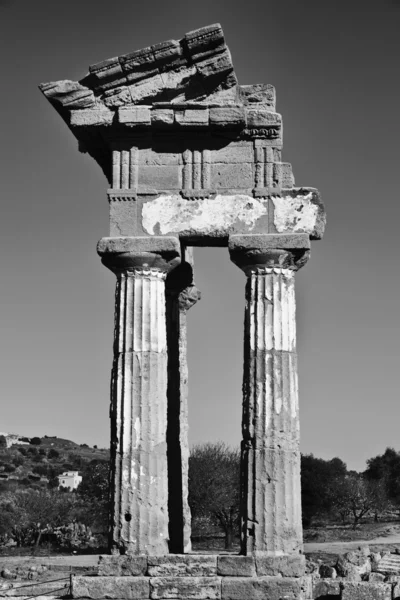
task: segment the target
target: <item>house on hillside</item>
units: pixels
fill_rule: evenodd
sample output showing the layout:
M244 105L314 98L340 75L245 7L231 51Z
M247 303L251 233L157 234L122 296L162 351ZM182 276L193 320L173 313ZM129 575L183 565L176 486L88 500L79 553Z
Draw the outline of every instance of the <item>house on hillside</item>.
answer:
M59 482L58 487L68 488L71 491L77 488L82 480L82 476L79 475L78 471L67 471L58 476L58 480Z

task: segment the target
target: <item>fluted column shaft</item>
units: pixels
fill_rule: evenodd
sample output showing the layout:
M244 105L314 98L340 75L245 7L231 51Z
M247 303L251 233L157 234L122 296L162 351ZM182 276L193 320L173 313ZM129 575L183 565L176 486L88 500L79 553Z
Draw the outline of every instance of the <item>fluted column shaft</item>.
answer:
M97 247L104 264L116 274L114 355L111 388L111 475L110 548L112 552L136 555L140 554L161 555L168 554L168 474L167 449L167 347L165 281L167 273L180 262L179 241L174 239L112 238L103 238Z
M242 455L243 489L242 542L244 553L263 554L274 556L298 553L302 546L299 429L294 276L294 270L282 268L256 268L249 271L246 289L245 332L244 342L245 346Z
M297 236L259 235L233 238L230 242L231 258L247 275L244 332L244 361L241 472L241 554L269 557L273 560L282 557L298 557L303 549L301 511L299 413L297 367L295 297L295 271L307 261L309 254L309 240L304 236ZM283 244L276 248L272 244Z
M112 494L113 498L112 533L113 544L128 553L137 554L168 554L168 492L166 439L167 413L166 391L167 385L167 354L165 316L165 273L155 270L126 270L118 274L115 309L115 338L112 380L112 401L111 412L113 468Z

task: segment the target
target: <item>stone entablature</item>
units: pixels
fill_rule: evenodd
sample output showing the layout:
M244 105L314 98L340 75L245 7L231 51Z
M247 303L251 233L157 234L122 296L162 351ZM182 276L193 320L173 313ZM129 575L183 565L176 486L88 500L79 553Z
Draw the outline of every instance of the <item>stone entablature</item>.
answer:
M239 86L221 27L217 24L191 32L179 41L172 40L89 67L89 74L79 82L61 81L41 85L42 91L60 113L80 143L80 149L91 154L102 168L111 186L108 192L110 207L110 236L178 236L184 244L226 246L230 235L244 233L305 233L312 239L321 239L325 224L325 212L317 190L313 188L296 188L290 163L282 162L282 116L275 111L275 91L273 86L263 84Z

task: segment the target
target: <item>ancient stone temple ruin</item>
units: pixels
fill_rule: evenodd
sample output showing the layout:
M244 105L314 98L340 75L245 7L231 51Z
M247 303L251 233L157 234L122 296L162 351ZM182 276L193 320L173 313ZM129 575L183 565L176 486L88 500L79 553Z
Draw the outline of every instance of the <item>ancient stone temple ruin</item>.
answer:
M309 597L305 580L302 544L295 304L295 272L308 261L311 240L323 237L325 212L316 188L295 187L291 164L282 162L282 116L275 111L275 89L269 84L239 86L221 27L217 24L191 32L178 41L171 40L89 66L89 73L78 82L60 81L41 85L41 89L79 141L79 149L95 158L109 182L110 232L96 247L104 265L116 275L114 357L111 388L111 422L112 478L110 556L102 559L99 578L74 578L73 596L129 598L232 598L255 597L254 586L267 598ZM193 280L192 246L228 246L231 259L246 275L241 487L241 556L190 556L190 514L187 498L188 461L187 416L186 312L200 298Z

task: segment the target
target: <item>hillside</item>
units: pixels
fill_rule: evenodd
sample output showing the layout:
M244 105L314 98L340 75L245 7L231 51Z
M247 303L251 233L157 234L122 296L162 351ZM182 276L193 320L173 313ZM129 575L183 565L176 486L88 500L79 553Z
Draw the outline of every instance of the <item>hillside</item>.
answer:
M57 475L67 470L79 471L82 476L94 461L109 461L109 449L100 449L96 447L90 447L86 444L78 444L70 440L49 436L28 438L17 434L0 433L0 485L3 489L16 486L28 486L37 485L47 487L54 487L58 484Z

